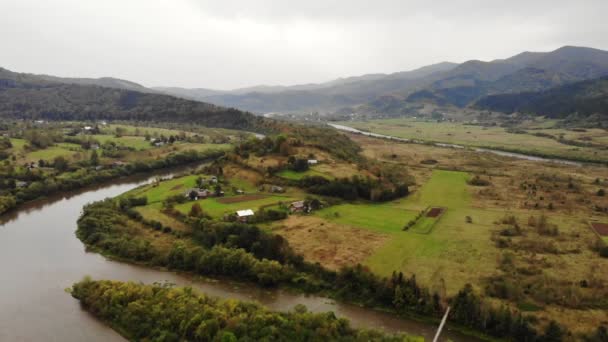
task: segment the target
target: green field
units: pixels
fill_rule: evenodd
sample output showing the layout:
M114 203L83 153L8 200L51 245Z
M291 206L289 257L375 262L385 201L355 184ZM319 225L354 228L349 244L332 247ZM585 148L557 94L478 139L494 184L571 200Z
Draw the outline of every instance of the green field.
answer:
M268 195L267 197L259 199L234 203L220 203L217 198L210 198L196 201L192 201L174 206L175 208L183 213L187 214L194 203L199 203L204 212L214 218L222 218L224 214L228 214L236 212L238 210L252 209L254 212L263 207L269 206L283 202L287 204L297 200L297 198L286 196ZM230 198L234 197L237 198L242 196L223 197L225 198Z
M385 233L392 233L401 232L406 223L415 218L417 212L415 211L399 208L389 204L342 204L318 211L315 215L331 221L355 227L368 229L374 231Z
M286 179L295 180L300 180L305 177L314 176L319 176L327 178L331 178L330 176L324 173L317 171L313 169L309 169L309 170L302 172L298 172L291 170L284 170L280 172L277 174L278 176Z
M60 156L68 158L78 152L74 149L80 149L79 145L65 144L59 144L55 146L51 146L45 149L38 150L30 152L25 155L25 159L29 162L35 162L42 159L42 160L51 161L55 158ZM74 145L70 147L67 145Z
M432 230L436 223L438 222L439 218L428 217L424 215L416 222L416 224L407 231L410 232L422 234L429 234Z
M277 194L259 194L266 197L254 200L232 203L219 203L220 198L212 198L197 200L175 205L176 209L187 214L194 203L199 203L205 212L214 218L221 218L224 214L234 212L238 210L251 209L255 211L262 207L272 206L281 202L289 203L298 200L298 198L289 194L275 195ZM147 217L150 212L155 211L159 212L161 209L161 202L165 199L171 196L184 194L189 189L195 187L197 177L209 178L209 176L201 175L188 175L186 176L164 181L157 184L146 185L130 191L121 196L146 196L148 200L148 205L143 208ZM231 188L234 187L244 190L248 194L258 194L253 184L241 179L232 178L228 180L229 185L223 185L223 189L227 196L222 198L238 198L248 195L231 195ZM160 213L157 213L154 217L158 217Z
M471 198L466 181L468 177L467 173L435 170L430 180L412 195L404 199L389 203L396 208L409 209L417 213L429 206L440 206L447 209L427 234L419 234L415 231L429 231L425 224L432 224L436 220L423 217L410 231L393 233L389 241L366 260L365 264L378 274L389 275L396 270L408 274L415 273L419 279L430 284L436 282L441 278L446 279L448 291L457 291L467 282L476 282L481 274L491 274L495 267L494 263L486 260L496 260L496 248L490 243L491 229L494 221L503 216L504 212L471 208ZM465 216L472 216L474 224L465 223Z
M319 211L314 215L339 223L380 232L392 233L401 232L406 223L414 219L418 213L430 206L437 206L457 209L467 205L470 201L470 195L466 188L467 174L460 172L442 171L438 170L433 172L431 179L420 189L408 197L398 200L382 204L369 203L355 204L345 204L334 206ZM410 228L410 232L428 233L437 219L433 218L422 217L414 227Z
M581 134L574 135L571 131L563 129L530 130L525 134L508 133L504 127L487 127L458 123L423 121L407 118L389 119L373 120L362 122L342 122L341 124L363 130L397 137L470 146L501 149L516 152L575 159L608 160L608 150L600 148L573 146L561 143L552 138L533 135L533 133L543 132L555 135L563 134L567 137L577 137ZM607 145L608 133L597 130L590 131L587 135L591 136L595 143Z
M132 196L137 197L142 196L146 196L149 204L163 201L165 199L171 196L179 194L183 194L189 189L194 187L196 180L199 176L197 175L186 176L160 182L158 185L152 184L137 188L126 193L122 196Z
M26 141L25 139L21 139L11 138L10 140L13 147L12 148L15 152L23 150L24 146L26 145Z
M98 141L102 144L113 142L117 144L122 146L129 147L139 150L144 150L148 149L153 148L149 141L146 141L144 137L140 136L126 136L118 137L111 135L97 134L99 135L91 135L91 139L92 138Z

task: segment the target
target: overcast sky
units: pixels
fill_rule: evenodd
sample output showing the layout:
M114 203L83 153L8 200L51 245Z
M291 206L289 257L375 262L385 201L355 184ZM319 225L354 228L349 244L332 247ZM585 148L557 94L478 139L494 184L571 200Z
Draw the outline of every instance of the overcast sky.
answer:
M334 78L372 73L387 73L407 70L442 61L462 62L471 59L488 60L507 57L525 50L546 51L565 45L587 46L608 50L608 27L605 16L608 11L608 0L513 0L509 1L481 0L410 1L402 0L250 0L242 1L220 0L0 0L0 66L16 71L75 77L115 76L151 86L176 86L226 89L261 84L295 84L326 81Z

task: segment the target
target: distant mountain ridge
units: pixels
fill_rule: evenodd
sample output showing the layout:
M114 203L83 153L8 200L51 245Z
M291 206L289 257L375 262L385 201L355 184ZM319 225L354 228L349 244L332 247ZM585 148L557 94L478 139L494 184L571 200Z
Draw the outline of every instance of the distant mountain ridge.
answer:
M608 75L608 51L588 48L566 46L551 52L525 52L503 60L495 60L490 62L470 61L463 63L443 74L437 80L430 80L428 85L414 92L398 94L393 94L390 98L386 96L378 99L361 107L365 111L389 112L393 114L406 113L413 103L429 103L445 106L465 107L473 104L480 99L488 95L505 94L545 90L574 82L597 78Z
M202 88L157 87L147 88L134 82L113 78L64 78L52 76L14 73L0 67L0 81L6 86L11 82L18 82L23 89L30 82L35 87L52 84L67 84L75 86L96 86L155 95L166 94L188 100L197 101L258 113L305 113L312 112L349 114L360 113L368 117L405 115L415 113L416 109L427 104L450 107L463 107L472 106L488 96L520 93L539 92L573 83L608 76L608 51L583 47L565 46L550 52L523 52L508 58L489 61L470 60L460 64L445 62L422 67L414 70L389 74L371 74L341 78L324 83L287 86L272 86L262 85L226 91Z
M152 89L176 96L204 101L220 105L234 107L260 113L286 111L310 111L332 109L355 105L367 102L387 92L402 91L421 85L418 80L449 70L458 64L444 62L427 66L410 71L387 74L371 74L337 79L332 81L316 84L306 84L291 86L258 86L227 91L216 91L208 89L195 89L156 87Z
M397 115L407 113L412 106L428 103L444 106L466 107L471 105L483 97L496 94L540 91L574 82L597 78L608 75L608 52L586 47L565 46L550 52L523 52L508 58L489 61L470 60L460 64L444 62L409 71L390 74L374 74L342 78L325 83L290 86L259 86L228 91L217 91L206 89L154 88L155 90L182 97L260 113L271 112L303 112L318 111L322 112L347 111L393 114Z
M130 81L111 77L93 78L71 78L43 75L24 73L17 73L0 67L0 79L11 79L22 82L33 82L38 83L45 82L84 85L91 85L112 88L137 91L147 93L156 93L156 91L145 87L137 83Z
M68 79L50 76L43 76L13 72L5 69L0 69L0 118L62 120L122 120L198 124L207 126L258 131L263 131L272 124L266 119L235 109L221 107L211 104L183 99L167 95L130 90L141 87L135 83L108 78L100 79Z

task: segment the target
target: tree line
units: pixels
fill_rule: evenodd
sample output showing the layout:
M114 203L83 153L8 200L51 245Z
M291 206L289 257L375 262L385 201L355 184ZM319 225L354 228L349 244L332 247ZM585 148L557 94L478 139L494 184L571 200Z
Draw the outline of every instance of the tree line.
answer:
M289 312L274 312L254 303L232 300L220 300L194 291L190 288L181 288L159 285L147 285L114 281L93 281L86 278L71 287L71 295L78 299L84 308L115 328L130 340L173 341L282 341L395 341L407 342L420 340L406 335L390 335L377 331L352 328L347 320L337 317L332 313L310 313L304 305L299 305Z

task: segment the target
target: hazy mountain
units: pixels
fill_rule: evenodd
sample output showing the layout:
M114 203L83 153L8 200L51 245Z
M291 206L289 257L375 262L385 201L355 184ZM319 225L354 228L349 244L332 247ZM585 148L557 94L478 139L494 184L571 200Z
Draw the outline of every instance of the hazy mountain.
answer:
M39 83L46 82L85 85L93 85L111 88L130 90L149 93L157 92L153 90L131 81L108 77L98 78L68 78L45 75L41 75L22 73L15 73L6 69L0 68L0 79L12 79L24 82L32 82Z
M225 91L205 89L159 88L153 89L172 95L260 113L273 112L289 112L293 113L314 111L325 112L339 111L344 112L352 111L398 115L411 112L416 104L432 103L437 105L465 107L487 95L531 91L539 91L574 82L601 77L608 74L608 52L590 48L566 46L550 52L523 52L512 57L485 62L476 59L459 64L445 62L424 67L411 71L388 74L372 74L342 78L318 84L304 84L292 86L268 86L264 85Z
M405 113L412 103L432 103L444 106L450 105L461 107L469 105L485 96L495 94L540 91L566 84L579 81L601 77L608 74L608 52L590 48L566 46L551 52L525 52L506 59L488 62L476 61L469 61L461 64L450 70L439 75L426 86L413 92L398 94L391 99L389 107L385 97L376 99L359 108L360 110L371 112L375 111L392 114ZM402 104L397 103L395 99Z
M146 93L118 88L127 86L131 87L137 84L109 79L94 80L86 79L66 79L48 76L15 73L5 69L0 69L0 118L67 120L127 120L184 123L195 123L208 126L254 130L262 130L267 123L265 119L235 109L225 108L210 104L183 99L163 94ZM96 84L112 84L114 88L104 87ZM92 81L96 85L88 85Z
M258 86L227 91L217 91L205 89L190 89L157 87L153 89L173 95L261 113L283 111L324 111L364 103L384 94L392 92L402 92L426 84L420 81L435 74L447 71L454 68L457 64L444 62L409 71L390 74L372 74L338 79L323 83L288 86Z
M556 118L562 118L574 114L585 117L593 114L608 120L608 77L603 77L598 79L582 81L568 84L542 91L536 92L525 92L513 94L500 94L487 96L476 102L475 106L479 108L509 113L516 112L528 113Z

